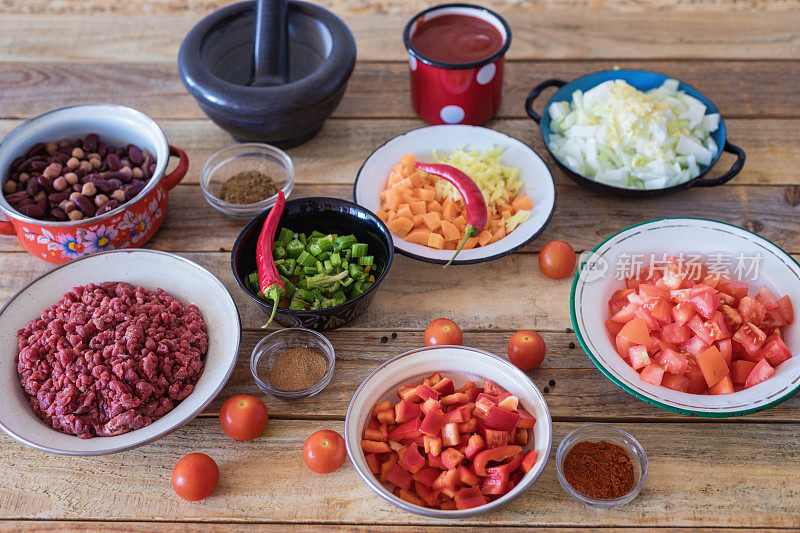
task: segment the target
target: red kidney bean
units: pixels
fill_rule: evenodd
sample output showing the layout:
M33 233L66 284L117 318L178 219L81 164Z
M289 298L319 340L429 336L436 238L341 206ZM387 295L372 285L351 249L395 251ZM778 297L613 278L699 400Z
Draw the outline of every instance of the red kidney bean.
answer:
M108 148L104 141L103 143L102 141L98 144L97 153L102 157L106 157L106 156L108 152Z
M29 157L40 154L45 152L45 144L40 142L35 144L27 151L26 156Z
M113 186L112 191L115 190L120 189L122 185L122 181L119 179L113 178L106 180Z
M41 189L41 187L38 183L38 181L33 179L29 179L26 184L26 190L28 194L32 197L38 193Z
M56 191L53 185L53 181L50 177L43 175L37 176L37 181L38 185L47 191L47 192L52 193Z
M20 156L13 160L10 166L10 168L17 168L23 164L23 161L24 163L26 159L24 156Z
M43 197L36 201L36 205L43 211L43 213L47 211L48 205L47 197Z
M57 204L69 198L71 193L67 191L62 192L57 192L49 195L48 198L49 201Z
M83 196L78 196L73 200L83 213L85 216L90 217L95 216L96 212L95 205L87 198Z
M33 205L36 203L29 197L27 197L13 204L16 209L18 209L21 207L28 205Z
M113 171L117 171L121 168L120 161L119 157L115 154L112 153L107 155L106 159L106 163L109 169Z
M132 176L128 174L123 172L113 171L107 171L102 174L102 178L109 180L110 179L115 179L120 181L123 183L128 183L132 180Z
M86 170L82 168L79 168L72 171L74 172L79 179L84 177L87 173L87 171Z
M143 156L140 148L132 144L128 144L127 149L129 158L132 163L136 165L141 165L143 161Z
M94 184L96 188L105 193L112 192L114 189L113 185L107 180L102 178L90 178L90 182Z
M56 207L57 208L53 208L50 212L52 217L57 220L67 220L68 217L65 211L60 208Z
M119 202L115 200L110 200L101 207L96 211L95 217L106 213L114 209L119 206Z
M33 171L41 172L45 170L49 165L50 164L45 161L32 161L29 166Z
M42 208L35 204L31 204L15 208L24 215L34 218L38 218L43 216L45 212Z
M94 152L97 148L99 141L99 137L93 133L86 136L83 143L84 144L83 149L89 152Z
M133 182L127 185L123 186L123 190L125 191L127 198L132 198L139 194L145 187L145 183L139 180L134 180Z
M12 205L22 200L27 199L29 195L26 190L22 190L17 192L10 194L5 197L8 202Z

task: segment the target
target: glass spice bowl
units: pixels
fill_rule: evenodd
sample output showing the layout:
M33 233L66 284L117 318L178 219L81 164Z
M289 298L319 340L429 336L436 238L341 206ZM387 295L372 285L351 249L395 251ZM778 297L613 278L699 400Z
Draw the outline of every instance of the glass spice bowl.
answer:
M312 330L301 328L287 328L278 330L266 336L254 347L251 357L250 366L251 372L259 388L266 393L276 398L286 400L297 400L313 396L322 391L328 384L333 376L335 361L335 354L332 344L322 335ZM326 359L327 365L326 372L320 380L307 388L293 391L279 389L273 386L269 379L269 374L277 355L293 348L306 348L318 352Z
M638 441L625 431L609 425L597 424L584 426L576 429L567 435L560 444L556 452L556 459L557 477L564 491L577 501L592 508L609 508L621 506L633 500L640 492L645 482L648 471L648 461L644 450ZM608 499L601 499L589 497L573 488L566 479L563 470L563 461L567 454L574 445L584 441L605 441L621 446L627 453L632 463L634 472L634 485L630 492L618 498Z
M254 203L246 204L236 204L223 201L219 196L222 186L230 178L239 173L249 171L259 171L271 177L276 183L281 186L287 200L294 186L294 166L290 157L280 149L271 145L260 143L240 143L220 150L212 155L206 162L201 172L200 185L207 202L217 210L233 218L244 220L248 220L274 205L278 194Z

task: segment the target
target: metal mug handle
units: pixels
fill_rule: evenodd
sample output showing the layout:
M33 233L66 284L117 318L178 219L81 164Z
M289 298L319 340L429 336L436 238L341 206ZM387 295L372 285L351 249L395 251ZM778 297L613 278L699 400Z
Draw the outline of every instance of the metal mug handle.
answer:
M567 84L567 82L561 79L551 78L553 79L548 79L540 83L533 88L528 95L525 102L525 109L527 113L537 124L541 124L542 117L534 111L532 106L534 101L541 93L545 89L549 87L556 87L560 88Z
M746 159L746 156L744 150L737 146L727 141L726 141L723 147L723 151L737 155L737 159L729 170L721 176L714 178L702 178L693 183L692 186L705 187L711 187L721 185L729 181L737 175L742 169Z

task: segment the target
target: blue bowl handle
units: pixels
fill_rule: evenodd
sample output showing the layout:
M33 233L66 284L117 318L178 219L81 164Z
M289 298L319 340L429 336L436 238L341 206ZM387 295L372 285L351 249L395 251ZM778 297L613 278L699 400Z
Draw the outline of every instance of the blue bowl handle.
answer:
M532 106L534 101L541 93L545 89L549 87L555 87L562 88L567 82L555 78L554 78L543 81L534 87L527 96L525 104L525 109L527 113L537 124L541 124L541 116L534 111Z
M705 187L709 187L721 185L729 181L737 175L742 170L746 157L744 150L737 146L727 141L726 141L723 148L723 151L737 155L737 159L731 168L727 172L720 176L715 178L702 178L693 183L692 186Z

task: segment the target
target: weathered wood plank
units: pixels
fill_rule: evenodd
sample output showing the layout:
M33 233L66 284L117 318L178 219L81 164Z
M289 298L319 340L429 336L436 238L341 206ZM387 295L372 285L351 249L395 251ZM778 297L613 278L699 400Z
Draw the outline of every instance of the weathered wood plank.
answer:
M297 184L352 184L363 161L379 146L393 137L422 126L420 121L412 119L349 119L328 121L318 136L303 145L287 150L295 165ZM773 184L778 185L799 184L800 153L795 149L800 143L800 119L731 119L726 122L729 139L747 151L746 169L731 183L738 185L753 184L758 185ZM185 150L191 161L189 172L181 183L197 185L205 161L216 151L233 143L232 137L208 120L202 119L163 119L158 121L171 143ZM530 119L501 119L490 122L487 126L521 140L533 148L545 161L556 176L563 176L546 149L538 128ZM733 156L724 155L710 175L717 175L727 170L733 162ZM21 120L0 120L0 138L20 124Z
M628 10L605 6L600 9L586 9L580 5L568 5L561 9L535 10L524 4L515 6L506 4L495 7L511 24L513 39L508 58L519 59L652 58L688 58L699 57L728 59L733 47L741 59L800 58L800 38L795 30L800 21L797 9L759 10L708 9L676 10L666 6L670 17L658 16L658 24L652 24L654 11ZM53 2L59 13L40 10L35 16L13 9L0 21L0 58L18 60L139 61L142 57L160 61L174 61L183 36L202 18L214 9L210 5L190 6L184 2L186 9L176 13L149 13L136 4L108 13L94 13L89 23L84 12L90 7L74 1L70 7L61 2ZM406 54L402 41L402 31L410 16L431 4L396 2L392 7L375 5L373 9L364 9L364 5L334 6L333 10L344 19L355 36L361 60L406 60ZM87 38L86 25L111 31L94 32ZM709 20L712 16L714 30L709 32ZM77 46L63 46L64 42L81 44Z
M184 88L177 74L177 66L173 60L162 62L144 62L140 60L125 63L109 62L0 62L0 91L3 95L0 118L27 118L57 107L81 103L112 102L133 107L155 118L204 118L202 112ZM527 94L535 84L547 78L556 77L568 80L592 72L616 67L653 70L677 77L693 85L713 101L727 118L755 117L800 118L800 102L794 89L800 84L800 61L774 61L707 60L697 61L654 60L613 60L591 61L580 60L569 62L514 61L507 64L504 100L498 118L525 118L523 103ZM342 118L376 117L415 118L408 95L408 67L406 62L361 62L357 64L346 94L334 116Z
M4 436L0 438L0 463L5 471L22 472L26 474L5 477L0 493L0 516L6 518L117 520L168 520L249 522L291 520L296 523L355 523L440 525L396 509L369 491L348 462L334 474L320 476L309 473L301 459L301 444L311 432L325 426L342 432L342 421L271 421L265 436L245 444L226 438L213 419L198 419L164 439L135 451L95 458L57 457L30 450ZM644 526L662 524L667 511L671 526L742 527L796 527L800 504L796 496L800 488L800 478L785 473L800 451L793 424L777 432L774 425L728 424L663 424L619 424L640 441L648 454L650 469L647 483L639 497L625 507L601 513L573 502L559 487L553 462L554 446L546 470L530 490L500 511L461 521L459 525L480 525L621 526ZM206 452L217 460L221 471L220 483L214 495L200 503L182 501L170 489L170 471L179 457L191 451ZM554 423L554 444L559 443L577 423Z

